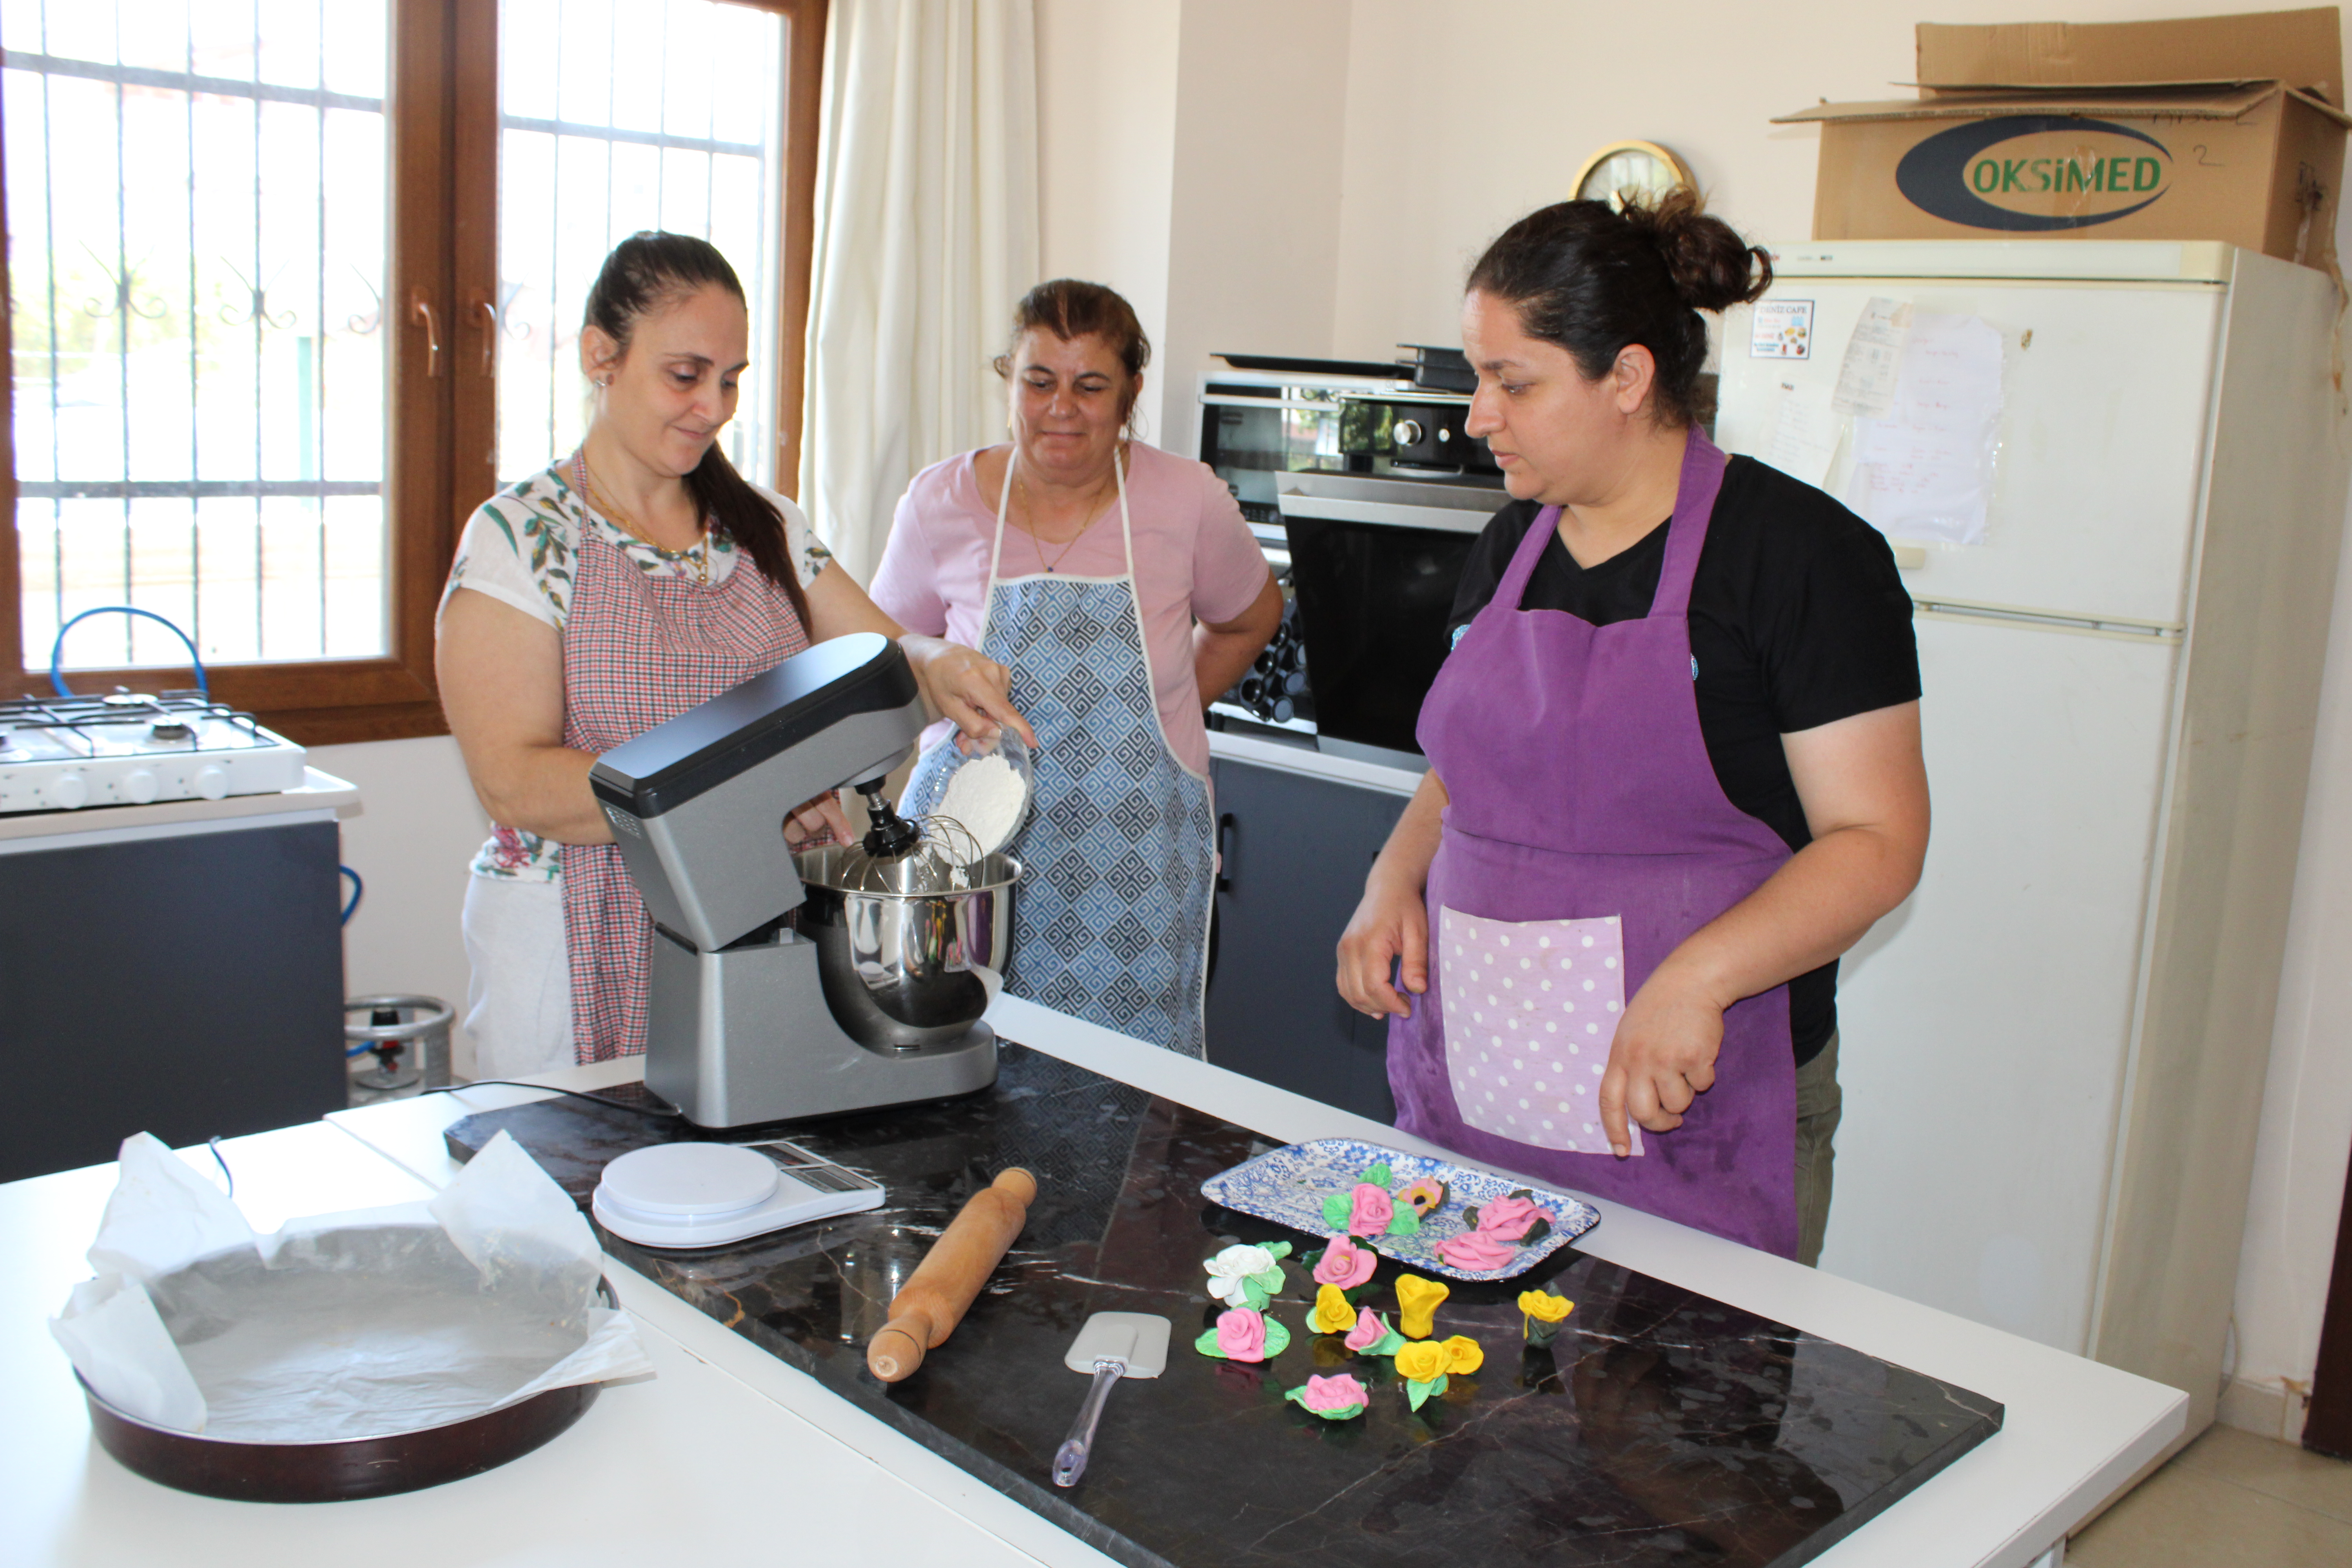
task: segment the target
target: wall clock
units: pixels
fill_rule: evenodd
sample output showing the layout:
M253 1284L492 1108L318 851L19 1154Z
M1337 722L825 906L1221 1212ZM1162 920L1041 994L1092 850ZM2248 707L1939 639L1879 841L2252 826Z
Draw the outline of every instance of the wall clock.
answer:
M1632 193L1652 203L1676 187L1696 185L1689 167L1675 153L1660 144L1641 141L1621 141L1605 145L1588 158L1578 173L1572 192L1576 200L1608 200L1612 206L1622 206L1622 195Z

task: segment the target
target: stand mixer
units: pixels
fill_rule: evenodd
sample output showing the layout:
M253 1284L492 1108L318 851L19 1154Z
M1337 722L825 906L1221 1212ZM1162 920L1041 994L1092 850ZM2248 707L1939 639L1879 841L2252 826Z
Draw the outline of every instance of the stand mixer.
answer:
M911 752L926 721L912 670L895 642L863 632L821 644L603 754L591 770L590 784L653 921L646 1084L701 1127L730 1128L941 1098L986 1088L996 1077L995 1034L981 1018L1004 963L1017 860L996 853L965 863L942 851L942 837L898 817L880 794L884 776ZM794 854L782 839L782 822L794 805L845 784L858 788L876 824L863 842Z

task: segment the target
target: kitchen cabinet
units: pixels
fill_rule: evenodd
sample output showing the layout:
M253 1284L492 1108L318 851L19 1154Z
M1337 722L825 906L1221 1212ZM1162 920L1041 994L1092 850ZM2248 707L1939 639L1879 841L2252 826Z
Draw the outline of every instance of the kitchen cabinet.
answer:
M1394 1121L1386 1073L1386 1025L1356 1013L1342 1002L1334 986L1335 946L1361 894L1365 874L1407 802L1403 795L1222 757L1212 767L1222 865L1216 894L1219 945L1206 999L1207 1053L1211 1062L1381 1122Z
M0 817L0 1052L21 1112L0 1156L0 1182L108 1160L126 1135L145 1130L178 1146L308 1121L345 1105L349 1090L342 1050L342 970L336 807L357 799L352 786L313 772L300 792Z

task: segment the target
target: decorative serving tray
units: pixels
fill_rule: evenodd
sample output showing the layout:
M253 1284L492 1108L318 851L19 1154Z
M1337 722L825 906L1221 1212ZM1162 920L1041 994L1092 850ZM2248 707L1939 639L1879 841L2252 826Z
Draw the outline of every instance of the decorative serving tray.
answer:
M1358 1237L1370 1248L1412 1268L1468 1281L1496 1281L1516 1277L1593 1227L1601 1216L1587 1203L1513 1179L1354 1140L1328 1139L1281 1147L1204 1180L1201 1193L1210 1202L1322 1237L1333 1233L1323 1209L1330 1194L1349 1193L1373 1166L1386 1164L1392 1194L1427 1177L1445 1184L1443 1205L1422 1218L1417 1232ZM1472 1228L1464 1211L1514 1194L1525 1194L1543 1213L1549 1233L1517 1247L1509 1264L1493 1270L1468 1270L1452 1265L1437 1253L1436 1245Z

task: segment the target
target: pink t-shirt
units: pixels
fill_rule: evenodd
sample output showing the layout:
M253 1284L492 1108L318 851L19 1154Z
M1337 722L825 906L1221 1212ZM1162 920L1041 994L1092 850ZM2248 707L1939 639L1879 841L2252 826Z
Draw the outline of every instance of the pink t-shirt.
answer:
M1189 770L1205 776L1210 757L1192 658L1192 624L1233 621L1255 602L1269 577L1265 558L1227 488L1206 465L1133 442L1127 480L1138 593L1160 723L1172 755ZM898 506L891 532L869 592L874 602L907 629L977 647L982 634L997 497L979 494L971 453L935 464L916 476ZM1116 499L1064 552L1055 552L1055 575L1111 578L1128 571ZM1032 535L1007 526L998 571L1004 580L1042 574L1045 559Z

